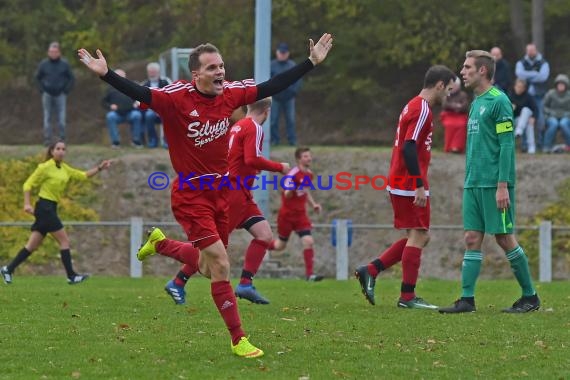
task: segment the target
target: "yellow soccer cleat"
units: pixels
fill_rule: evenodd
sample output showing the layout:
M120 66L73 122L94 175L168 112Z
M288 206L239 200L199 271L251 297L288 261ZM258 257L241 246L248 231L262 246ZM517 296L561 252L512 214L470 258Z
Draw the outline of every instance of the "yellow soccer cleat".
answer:
M246 358L255 358L263 356L264 352L260 349L254 346L250 343L246 337L242 337L236 346L231 344L232 352L238 356Z
M137 258L140 262L144 260L149 256L155 255L157 252L155 247L157 243L167 238L162 231L158 227L153 227L148 233L146 242L142 245L137 253Z

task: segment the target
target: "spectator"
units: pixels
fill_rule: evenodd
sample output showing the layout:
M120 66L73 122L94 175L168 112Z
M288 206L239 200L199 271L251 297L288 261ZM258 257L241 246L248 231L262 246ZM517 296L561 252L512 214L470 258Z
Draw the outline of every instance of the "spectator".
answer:
M537 108L533 97L528 94L526 81L522 79L518 78L515 81L514 88L508 93L513 107L514 121L516 127L515 130L515 136L518 137L525 136L527 144L527 152L533 155L536 151L535 137L534 132L535 120L535 116L537 113Z
M523 79L528 83L528 92L535 100L537 112L536 118L537 136L537 145L542 148L544 141L544 119L542 102L547 90L547 83L550 73L550 69L549 64L538 51L534 43L529 43L526 47L526 54L522 59L517 62L515 70L516 77Z
M563 133L566 147L570 147L570 92L568 91L569 83L568 75L560 74L555 79L555 87L549 90L544 98L544 111L546 119L546 129L544 141L544 152L551 152L557 131L560 127Z
M41 61L37 69L35 76L36 81L42 96L43 116L43 129L44 145L49 146L52 142L52 137L51 120L54 115L57 117L59 130L59 139L65 142L66 114L66 100L67 96L74 84L74 76L69 64L61 55L61 50L58 42L51 42L48 48L47 57Z
M289 145L293 146L297 145L295 121L295 98L303 81L299 80L286 89L279 93L273 96L270 120L271 128L271 144L278 145L280 141L279 126L279 121L281 113L283 112L285 119L287 134ZM289 58L290 54L287 43L282 42L277 46L276 53L276 59L271 61L271 78L295 66L295 62Z
M503 57L501 49L498 47L493 47L490 52L493 56L495 60L495 65L496 65L494 78L493 82L495 86L501 90L506 93L511 89L512 84L512 80L511 67L509 63Z
M146 132L146 140L148 148L156 148L159 142L155 127L157 124L161 124L161 120L157 113L151 109L147 109L144 113L144 121L143 136ZM151 62L146 66L147 74L147 80L142 83L142 85L151 88L162 88L168 85L172 82L169 78L160 76L160 65L156 62ZM161 140L160 142L164 148L168 147L161 132Z
M141 135L142 115L133 99L125 95L116 89L111 87L107 91L102 101L103 107L109 111L106 116L107 126L109 131L109 135L112 143L112 148L116 149L120 147L120 138L118 129L118 125L127 122L130 124L131 136L132 145L136 148L143 148L141 141ZM114 71L122 77L126 78L126 74L124 70L118 69Z
M469 98L466 92L462 90L459 78L458 77L454 83L454 88L448 97L444 100L440 116L440 120L444 128L444 152L459 153L464 153L466 142L466 135L469 105L470 103Z

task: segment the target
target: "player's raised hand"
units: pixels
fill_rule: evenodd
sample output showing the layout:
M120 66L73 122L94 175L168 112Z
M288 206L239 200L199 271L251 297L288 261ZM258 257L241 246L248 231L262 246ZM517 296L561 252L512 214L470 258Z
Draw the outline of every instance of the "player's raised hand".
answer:
M108 68L107 63L105 58L99 49L96 50L97 58L94 58L86 49L82 48L78 50L78 54L79 58L90 70L94 72L100 76L104 76L108 72Z
M320 204L316 203L313 205L313 209L318 215L322 210L322 206Z
M283 168L281 172L283 174L287 174L290 170L290 164L286 162L283 162L281 163Z
M309 58L315 66L321 63L326 57L328 53L332 47L333 39L332 35L328 33L324 33L321 37L317 43L315 44L313 40L309 39L310 54Z

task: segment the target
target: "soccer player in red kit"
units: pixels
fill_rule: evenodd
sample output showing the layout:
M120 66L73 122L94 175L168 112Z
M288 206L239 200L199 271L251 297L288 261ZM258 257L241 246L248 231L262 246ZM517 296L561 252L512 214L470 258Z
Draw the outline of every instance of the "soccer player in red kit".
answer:
M431 157L431 149L433 122L432 107L442 103L453 87L456 75L445 66L437 65L431 67L425 74L423 88L419 94L407 103L400 115L390 166L388 189L394 214L394 228L407 230L407 237L396 242L368 265L360 266L355 273L365 297L371 304L375 305L374 290L377 275L398 262L402 261L402 274L401 293L397 305L402 308L437 309L437 307L416 296L415 289L420 267L422 249L426 246L429 240L430 211L428 173L428 169Z
M314 211L318 213L322 210L321 205L315 202L310 192L312 186L313 174L310 168L312 160L310 149L306 147L296 148L295 155L297 166L290 170L283 185L284 190L281 196L282 204L279 211L277 223L278 235L278 239L273 241L269 247L268 250L280 251L284 250L290 235L294 230L301 239L303 250L303 254L305 265L305 273L307 281L321 281L323 276L314 274L313 270L314 252L314 241L311 234L312 224L308 216L305 203L309 202Z
M234 124L230 130L229 153L230 188L228 200L229 204L229 233L238 228L245 228L253 237L246 251L240 282L235 291L235 295L258 304L269 304L269 301L259 294L253 284L253 277L258 271L269 245L273 239L270 225L265 218L254 200L250 190L252 188L255 176L262 170L286 174L290 168L290 164L276 162L265 159L262 155L262 146L264 135L262 125L268 117L271 109L271 98L265 98L247 106L248 111L245 117ZM166 292L170 295L176 304L185 304L185 292L184 288L188 280L198 269L195 263L185 263L180 270L176 277L168 282L165 287ZM173 243L167 246L171 251L158 250L157 253L177 259L193 258L195 254L187 253L188 250L197 250L191 244L179 241L179 244Z
M169 153L173 167L178 176L172 187L171 204L174 216L181 225L192 243L199 249L199 271L211 278L211 295L230 333L232 352L239 356L249 358L263 356L263 351L250 343L242 329L236 298L229 281L230 266L226 248L228 240L228 214L227 191L214 189L227 177L228 163L229 118L235 109L282 91L324 60L332 46L332 36L325 33L315 45L310 39L310 55L308 59L280 75L257 85L251 80L225 82L225 67L220 53L216 47L210 44L199 45L190 53L188 65L193 78L191 82L181 80L162 88L150 89L120 76L108 68L106 60L99 49L96 58L83 48L78 50L79 59L90 69L115 88L141 103L142 108L149 107L159 114L163 122L164 130L169 146ZM166 239L157 233L148 237L154 248ZM205 180L212 185L211 189L201 186Z

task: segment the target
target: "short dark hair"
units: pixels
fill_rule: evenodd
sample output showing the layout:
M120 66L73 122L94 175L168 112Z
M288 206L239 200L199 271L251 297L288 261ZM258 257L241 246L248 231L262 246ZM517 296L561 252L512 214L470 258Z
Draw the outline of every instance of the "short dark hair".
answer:
M272 102L272 98L270 97L266 97L255 102L247 105L247 112L249 112L260 113L265 111L269 108L271 107Z
M487 79L492 80L494 76L495 70L495 61L493 56L489 52L482 50L472 50L466 52L466 58L475 58L475 66L478 71L482 66L486 67L487 71Z
M447 67L443 65L436 65L429 68L425 74L423 88L427 89L432 88L439 82L442 81L446 85L451 81L456 79L457 77L454 72Z
M297 160L300 159L302 154L306 152L310 152L310 148L308 147L298 147L295 151L295 157Z
M220 53L217 47L210 43L206 43L200 45L193 49L189 56L188 67L191 72L200 68L201 64L199 57L205 53Z

